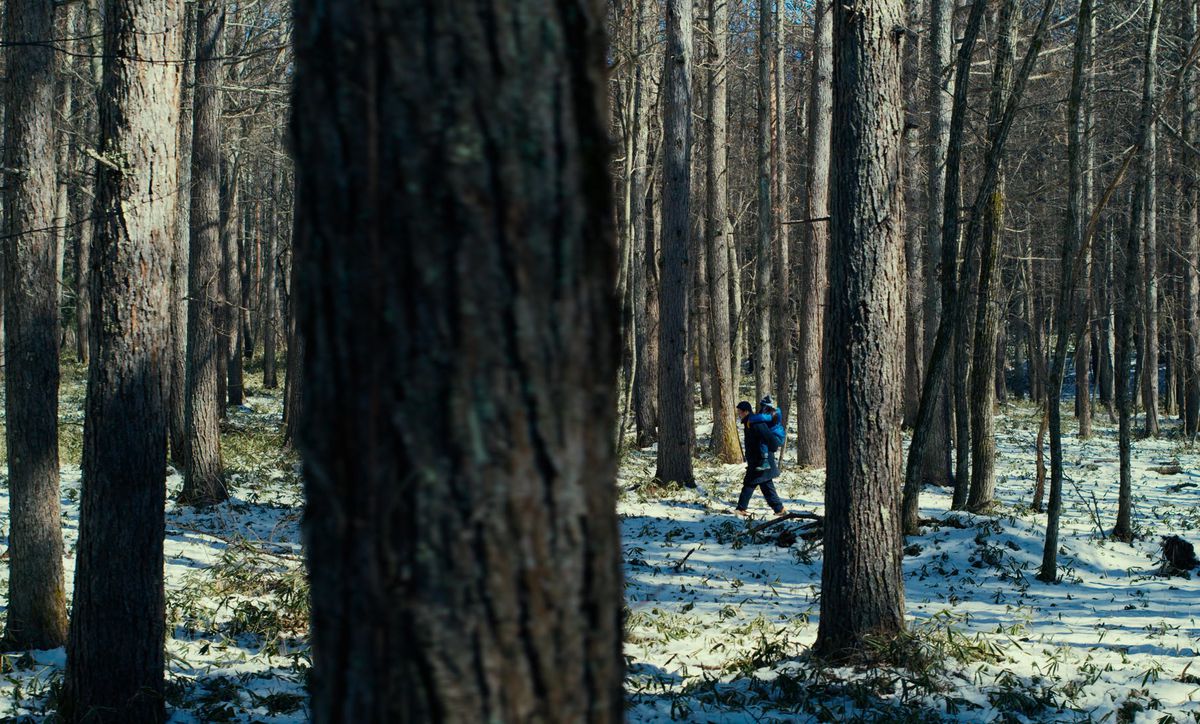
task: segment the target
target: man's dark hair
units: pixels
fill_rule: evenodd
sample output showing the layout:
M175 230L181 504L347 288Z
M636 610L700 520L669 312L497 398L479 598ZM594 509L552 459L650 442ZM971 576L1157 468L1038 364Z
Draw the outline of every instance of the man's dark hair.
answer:
M748 412L752 412L753 408L751 404L747 401L742 401L737 404L737 410L743 410Z

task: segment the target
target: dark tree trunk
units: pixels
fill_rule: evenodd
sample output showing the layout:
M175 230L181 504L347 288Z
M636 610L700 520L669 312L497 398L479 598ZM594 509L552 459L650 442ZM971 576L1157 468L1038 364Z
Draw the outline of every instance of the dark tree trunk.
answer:
M691 275L690 244L690 221L692 120L691 78L692 74L692 0L667 0L667 37L663 90L664 108L663 131L664 166L663 170L661 242L663 251L660 325L659 330L660 363L659 374L659 439L656 477L662 481L693 485L692 444L694 434L692 385L688 367L688 300Z
M3 641L4 649L50 649L64 644L67 630L60 503L58 437L59 337L55 234L56 170L53 128L55 78L54 49L44 41L54 35L54 5L43 0L13 0L5 4L6 57L4 167L21 171L4 175L5 286L5 403L10 503L7 618Z
M278 332L278 294L276 289L277 247L277 237L280 231L279 211L273 204L268 214L271 221L264 240L262 267L263 277L261 292L263 355L263 386L267 389L276 389L278 385L276 363L276 344ZM274 164L268 188L272 198L278 198L283 192L279 179L278 169Z
M222 476L219 430L219 413L223 400L218 397L218 363L219 351L216 321L219 317L221 257L220 200L220 129L224 12L216 0L205 0L197 5L197 23L194 100L193 108L194 126L192 143L187 361L185 392L186 454L184 462L184 486L180 496L181 503L197 505L213 504L229 497Z
M631 212L633 232L634 320L637 355L634 376L634 416L637 447L644 448L652 445L658 438L658 394L659 274L649 199L651 195L649 129L654 95L650 81L655 33L660 20L657 4L637 3L637 66L635 70L634 161L631 177Z
M1083 219L1083 135L1080 130L1083 119L1082 97L1093 10L1092 0L1080 0L1074 52L1072 80L1068 100L1068 123L1071 130L1068 139L1068 193L1067 216L1064 224L1057 312L1057 336L1051 362L1047 393L1051 462L1051 472L1047 513L1047 529L1039 580L1051 583L1057 582L1057 565L1059 522L1062 504L1063 461L1061 419L1061 388L1073 318L1076 311L1075 288L1076 256L1085 240L1084 235L1086 223Z
M1129 226L1121 291L1118 297L1116 316L1116 367L1118 371L1115 383L1119 422L1119 476L1118 509L1115 525L1112 534L1113 538L1125 542L1131 542L1133 538L1131 519L1132 497L1131 452L1133 405L1130 383L1130 358L1134 345L1133 333L1136 298L1138 294L1138 266L1142 196L1135 192L1130 194Z
M1145 139L1142 150L1140 186L1144 198L1142 204L1142 246L1143 280L1145 299L1143 305L1144 353L1142 383L1143 402L1146 414L1145 435L1156 438L1159 433L1158 408L1159 386L1159 355L1157 231L1157 122L1154 117L1154 106L1157 90L1158 39L1161 16L1161 0L1153 0L1147 28L1143 65L1142 99L1140 129Z
M925 232L927 241L925 277L925 293L922 384L929 373L929 363L937 327L943 311L941 305L946 277L940 272L943 261L942 234L947 175L947 162L951 120L954 70L952 33L954 0L930 0L930 35L928 59L928 131L926 135L928 186L926 196ZM935 381L934 408L924 435L929 439L918 462L918 479L936 485L947 485L953 482L950 461L950 413L946 380L939 379ZM912 428L917 427L914 417Z
M1183 266L1185 270L1185 365L1186 389L1184 405L1185 435L1190 440L1195 440L1200 423L1200 187L1196 175L1200 170L1200 157L1193 153L1185 153L1185 168L1192 172L1183 174L1181 198L1184 202L1184 251L1187 261ZM1184 142L1194 147L1197 140L1196 126L1200 121L1200 110L1197 99L1198 73L1194 64L1186 70L1182 81L1183 105L1182 132ZM1196 42L1197 26L1198 0L1186 0L1181 16L1183 48L1191 47Z
M804 252L801 264L802 271L796 409L804 413L795 415L797 461L800 466L820 467L825 464L824 389L823 385L825 310L828 281L829 224L825 220L829 215L829 190L830 154L833 93L832 23L829 0L815 0L813 7L814 17L812 63L810 68L807 137L807 174L805 184L805 216L810 221L802 226Z
M898 0L867 0L854 9L840 3L833 4L834 92L833 147L839 150L832 165L831 260L828 303L826 399L827 475L820 621L815 651L828 658L867 653L865 637L892 637L905 629L898 486L901 476L900 411L903 385L903 317L892 312L904 304L903 248L900 188L896 182L901 168L903 117L901 81L902 47L903 6Z
M979 265L973 346L975 357L971 366L969 407L970 411L971 484L967 505L972 511L982 511L992 506L995 495L995 467L996 447L994 419L996 364L995 348L999 332L999 307L996 286L1005 216L1005 177L1002 169L997 175L995 186L985 210L980 242ZM997 46L994 52L992 86L990 94L987 137L989 144L994 143L1000 125L1007 97L1011 90L1015 48L1014 35L1018 11L1017 0L1006 0L1001 6L996 20Z
M84 438L81 513L63 711L69 722L143 723L164 721L164 611L163 546L169 374L159 355L169 347L171 266L175 250L180 66L173 63L151 63L144 60L179 57L183 3L170 0L107 0L105 16L105 74L100 100L100 147L107 157L125 159L120 170L98 164L93 292L95 357L89 371Z
M315 722L527 721L616 723L623 720L620 551L615 510L615 389L619 349L605 95L607 91L600 3L519 1L520 22L450 3L365 6L298 1L293 128L298 172L296 273L301 335L307 340L302 447L306 464L306 538L312 585L312 717ZM429 141L412 146L410 133Z
M193 105L195 73L195 50L197 23L195 4L184 2L182 11L183 35L181 59L180 111L178 121L178 182L177 218L175 224L171 274L169 366L169 437L171 457L176 469L183 470L187 447L186 396L189 274L191 187L192 169Z
M227 372L227 395L221 403L236 406L242 404L244 394L243 381L243 363L241 325L242 298L240 241L242 216L240 204L240 188L241 166L240 157L235 157L227 163L228 176L224 195L225 209L222 215L221 243L223 247L222 268L224 295L220 333Z

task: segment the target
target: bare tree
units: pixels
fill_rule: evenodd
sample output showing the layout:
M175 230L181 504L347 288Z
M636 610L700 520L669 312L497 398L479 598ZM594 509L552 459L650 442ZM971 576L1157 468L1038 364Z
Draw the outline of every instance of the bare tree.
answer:
M708 153L706 171L707 214L706 235L708 274L708 292L714 393L712 399L713 429L711 437L713 451L721 461L728 463L740 462L741 453L734 413L736 391L731 352L729 298L729 257L726 249L729 243L727 150L728 0L708 0L708 22L709 30L706 128Z
M60 505L58 437L59 333L56 226L56 165L54 142L55 53L45 39L54 37L54 6L42 0L14 0L5 4L4 36L6 65L4 162L5 300L5 407L11 513L9 536L9 574L4 649L54 649L65 642L67 629Z
M902 54L903 4L897 0L867 0L853 8L840 3L833 4L834 109L833 146L839 150L832 167L832 222L826 390L827 475L820 622L814 651L833 658L865 652L865 636L890 637L904 630L904 604L898 488L901 472L900 411L903 375L903 318L891 312L903 306L904 286L900 175L903 131Z
M63 708L67 722L155 722L164 720L164 582L163 562L165 475L170 371L159 356L170 344L170 290L177 224L178 127L180 67L171 61L180 55L183 3L172 0L107 0L104 17L104 82L100 98L100 147L103 159L121 159L120 164L98 163L93 293L95 359L89 370L85 423L80 523Z
M692 461L694 431L692 383L689 378L688 335L688 301L692 266L689 259L692 131L692 0L667 0L667 31L663 91L664 107L663 130L664 167L663 172L661 243L663 252L660 327L659 438L656 477L662 481L694 485Z
M219 316L221 255L220 204L220 133L223 31L225 22L223 6L214 0L204 0L196 5L197 23L191 176L188 333L185 391L186 453L184 461L184 487L180 495L181 502L202 506L223 500L228 496L222 477L219 431L219 410L224 403L218 396L218 345L216 320Z
M829 237L829 180L833 90L832 22L828 0L815 0L813 7L813 44L810 67L807 133L807 171L804 196L806 223L802 226L804 251L801 269L800 291L801 295L796 407L804 413L795 415L797 462L803 466L821 467L825 464L824 391L823 377L825 314Z

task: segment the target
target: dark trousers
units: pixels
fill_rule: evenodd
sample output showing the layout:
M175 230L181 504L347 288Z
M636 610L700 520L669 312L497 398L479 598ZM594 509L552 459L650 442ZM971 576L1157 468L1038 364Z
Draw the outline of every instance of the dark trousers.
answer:
M773 480L768 479L764 481L744 483L737 505L738 510L746 510L756 488L761 488L764 497L768 505L777 513L784 509L783 504L777 493Z

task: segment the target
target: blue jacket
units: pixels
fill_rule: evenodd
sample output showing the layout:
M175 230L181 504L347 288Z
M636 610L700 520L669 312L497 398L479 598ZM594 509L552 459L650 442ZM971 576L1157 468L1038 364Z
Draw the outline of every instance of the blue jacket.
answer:
M769 450L765 444L766 440L765 436L770 434L770 430L767 424L761 420L753 421L754 416L750 416L744 426L744 440L747 469L745 484L755 484L776 478L779 474L779 469L773 452ZM770 464L770 470L759 470L765 458Z
M779 448L783 443L786 435L786 431L782 421L781 414L777 411L750 415L747 419L749 423L754 424L761 423L766 425L769 430L769 434L773 436L774 447Z

